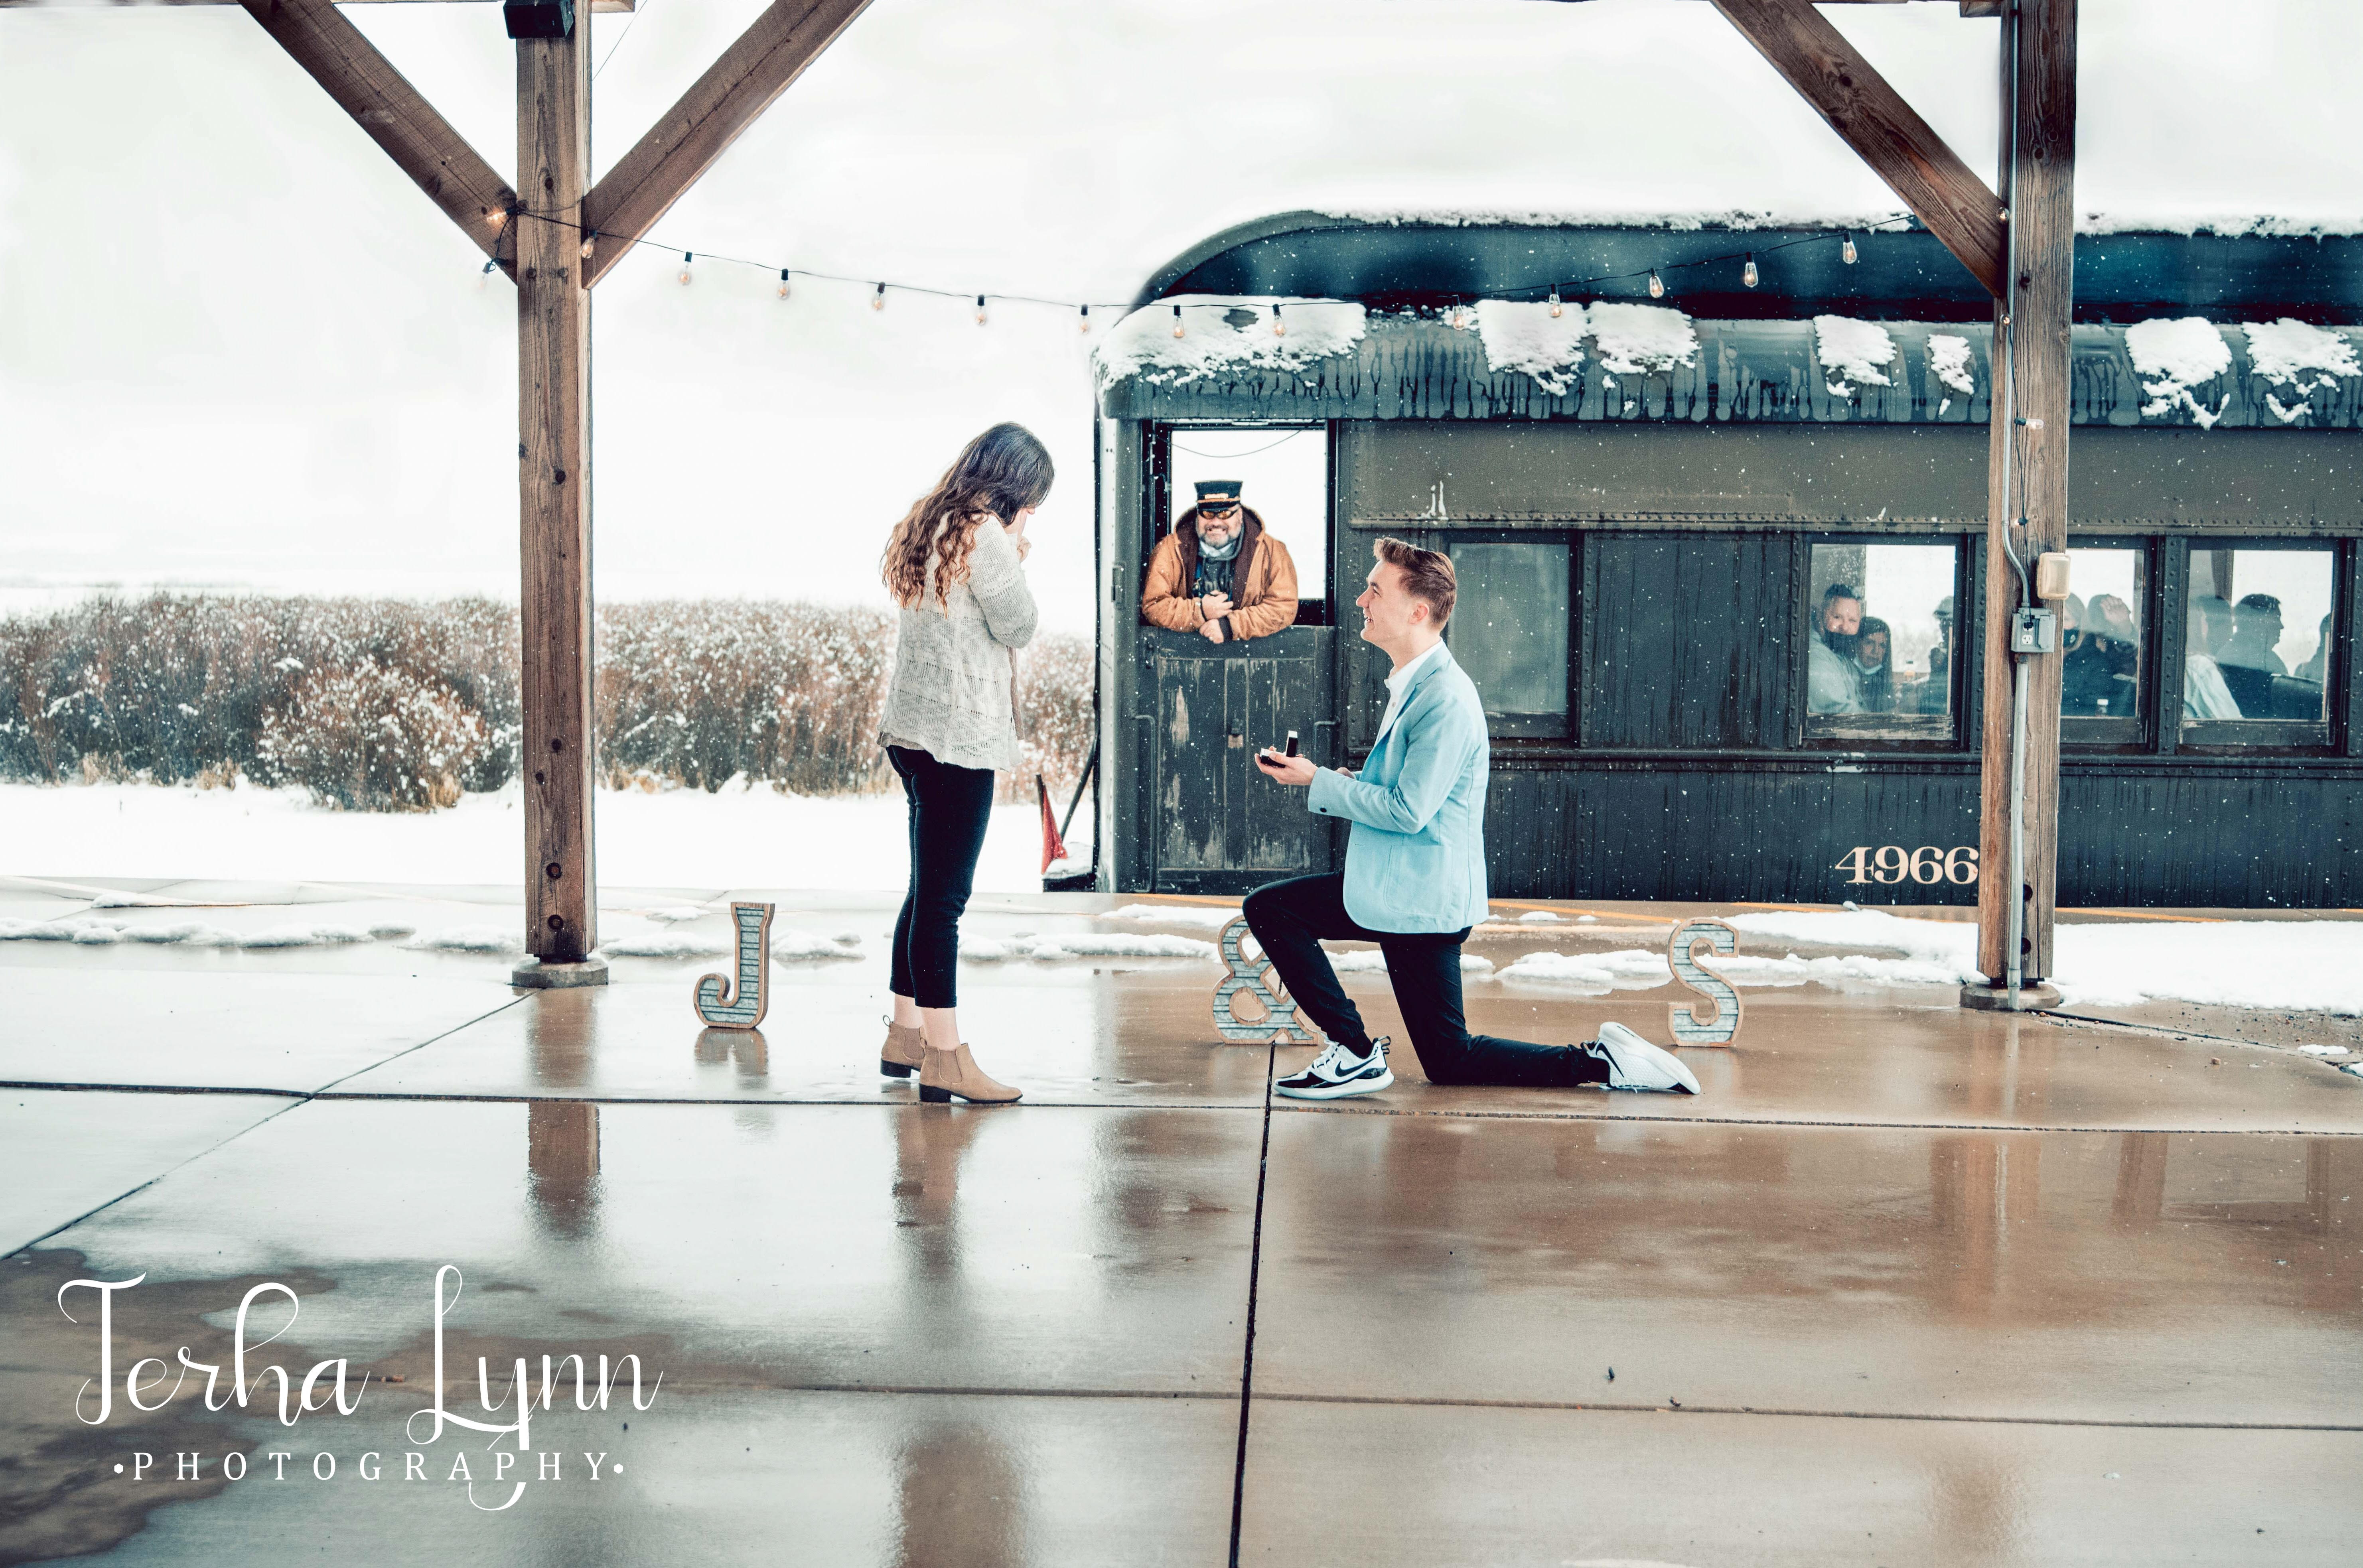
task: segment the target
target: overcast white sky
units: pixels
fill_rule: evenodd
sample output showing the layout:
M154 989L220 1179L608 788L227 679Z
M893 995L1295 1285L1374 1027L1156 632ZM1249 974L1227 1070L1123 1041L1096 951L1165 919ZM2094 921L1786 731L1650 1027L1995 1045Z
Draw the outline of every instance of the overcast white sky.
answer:
M271 590L516 593L514 291L239 7L0 10L0 606L91 582L216 584ZM1123 301L1169 257L1233 222L1301 207L1868 214L1898 204L1712 9L1697 1L1404 0L879 0L658 226L670 245L957 289ZM782 305L773 274L706 264L682 288L676 257L642 251L594 295L597 591L606 598L718 592L869 599L882 532L971 433L999 417L1024 420L1050 442L1064 475L1040 523L1032 569L1052 625L1090 626L1091 390L1071 313L1004 304L979 329L967 302L900 296L876 314L860 288L805 283ZM2363 213L2363 6L2346 0L2084 0L2079 208L2161 218L2263 212L2352 226ZM347 11L500 171L514 170L513 59L495 5L361 5ZM1996 26L1928 4L1828 10L1971 164L1991 164ZM650 0L596 83L595 156L612 162L760 7L759 0ZM630 18L595 17L603 55Z

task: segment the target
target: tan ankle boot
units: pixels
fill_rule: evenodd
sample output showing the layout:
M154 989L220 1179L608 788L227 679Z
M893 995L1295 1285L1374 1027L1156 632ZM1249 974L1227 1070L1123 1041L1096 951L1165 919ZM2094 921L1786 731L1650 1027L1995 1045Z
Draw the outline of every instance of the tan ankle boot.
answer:
M885 1020L887 1033L881 1050L880 1069L882 1075L898 1078L907 1078L915 1068L922 1066L925 1055L923 1032L917 1028L904 1028L893 1023L891 1013Z
M926 1050L921 1068L920 1100L931 1103L946 1103L956 1098L978 1104L1013 1103L1021 1098L1021 1091L993 1080L977 1066L965 1043L952 1051Z

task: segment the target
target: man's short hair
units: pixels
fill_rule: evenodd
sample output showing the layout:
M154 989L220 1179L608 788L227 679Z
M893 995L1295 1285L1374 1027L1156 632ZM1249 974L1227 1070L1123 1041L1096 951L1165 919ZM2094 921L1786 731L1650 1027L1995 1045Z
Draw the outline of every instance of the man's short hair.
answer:
M2261 592L2256 592L2246 595L2237 602L2237 609L2256 611L2279 618L2282 613L2281 602L2278 597Z
M1825 589L1823 598L1823 603L1825 608L1833 602L1843 599L1860 602L1862 597L1855 587L1844 582L1833 582Z
M1457 595L1457 578L1449 557L1440 552L1419 548L1394 537L1381 537L1373 544L1376 558L1398 569L1403 574L1405 591L1430 607L1432 624L1440 628L1451 618Z

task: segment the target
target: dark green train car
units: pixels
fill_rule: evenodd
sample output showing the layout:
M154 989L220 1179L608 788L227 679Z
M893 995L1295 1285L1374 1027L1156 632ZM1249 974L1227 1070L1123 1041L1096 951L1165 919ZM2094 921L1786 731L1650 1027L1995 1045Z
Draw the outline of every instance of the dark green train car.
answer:
M1223 235L1169 267L1100 350L1098 502L1101 586L1099 887L1215 894L1339 863L1343 833L1253 769L1252 751L1295 729L1317 762L1356 764L1383 708L1384 658L1358 639L1352 602L1383 534L1452 554L1462 589L1448 637L1486 699L1494 751L1487 839L1496 897L1969 903L1975 878L1991 318L1985 296L1926 233L1370 223L1297 215ZM2357 654L2363 544L2363 241L2349 237L2111 233L2078 240L2059 888L2062 906L2363 906L2363 720ZM1229 466L1270 475L1247 497L1294 549L1305 586L1297 625L1259 641L1218 644L1141 623L1142 571L1198 478Z

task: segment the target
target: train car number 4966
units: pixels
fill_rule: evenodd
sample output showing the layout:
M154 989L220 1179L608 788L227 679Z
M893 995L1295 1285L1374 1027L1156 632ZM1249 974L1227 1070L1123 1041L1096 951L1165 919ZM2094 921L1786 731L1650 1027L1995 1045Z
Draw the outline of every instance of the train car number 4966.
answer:
M1947 850L1934 845L1910 849L1892 845L1880 846L1857 846L1833 867L1851 873L1846 880L1855 884L1872 882L1893 884L1908 878L1916 883L1932 884L1943 881L1964 885L1977 881L1979 851L1976 846L1962 846Z

